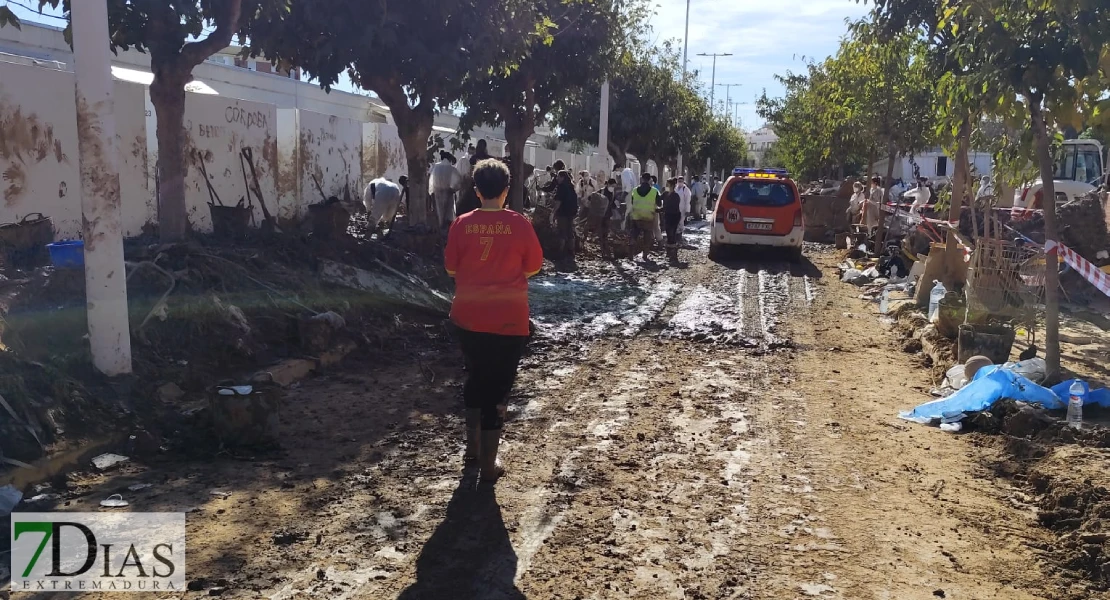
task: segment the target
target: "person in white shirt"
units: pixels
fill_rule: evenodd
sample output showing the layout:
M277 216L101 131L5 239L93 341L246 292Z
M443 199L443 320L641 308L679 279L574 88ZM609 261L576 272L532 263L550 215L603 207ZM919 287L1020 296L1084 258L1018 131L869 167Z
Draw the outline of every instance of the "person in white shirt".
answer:
M461 189L463 177L453 163L454 156L445 151L440 151L441 160L431 168L428 187L433 195L440 228L444 229L448 228L455 218L455 193Z
M382 225L387 225L392 223L400 205L402 194L402 187L383 177L372 180L365 188L363 194L363 204L370 215L369 224L373 231L379 231Z
M620 196L620 202L626 205L629 203L629 196L634 188L638 185L637 179L631 168L626 166L621 172L620 177L622 198Z
M583 202L592 194L597 192L597 186L593 177L589 174L588 170L582 170L578 173L579 177L576 182L575 189L580 201Z
M691 211L693 193L686 183L684 176L677 177L677 183L674 191L679 194L680 200L679 210L681 216L678 229L678 238L681 244L684 231L686 220Z
M917 187L905 193L905 197L914 199L910 208L911 212L919 214L925 205L929 203L932 198L932 189L928 186L925 178L919 178Z
M691 213L694 218L699 219L705 205L705 193L704 184L699 176L695 175L690 186L693 196L692 200Z
M864 186L862 182L857 181L853 185L853 194L851 198L848 211L849 215L849 221L861 223L869 230L878 226L879 206L868 201Z
M714 177L713 180L713 184L711 188L709 201L711 205L716 205L717 200L720 196L723 186L723 184L718 178Z

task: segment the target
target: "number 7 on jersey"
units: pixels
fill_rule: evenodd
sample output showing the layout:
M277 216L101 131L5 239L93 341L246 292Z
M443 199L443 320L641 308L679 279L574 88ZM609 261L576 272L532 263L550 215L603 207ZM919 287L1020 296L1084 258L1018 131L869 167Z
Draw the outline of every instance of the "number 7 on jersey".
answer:
M485 261L487 260L493 245L494 241L494 237L481 237L480 242L483 247L483 251L480 260Z

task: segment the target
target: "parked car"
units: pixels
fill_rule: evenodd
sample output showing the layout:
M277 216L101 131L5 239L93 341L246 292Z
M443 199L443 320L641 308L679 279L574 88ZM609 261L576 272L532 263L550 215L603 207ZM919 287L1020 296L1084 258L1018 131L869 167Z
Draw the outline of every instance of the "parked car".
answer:
M788 251L792 260L800 260L803 252L804 222L800 195L796 184L783 169L770 169L736 168L721 190L713 213L709 258L717 260L728 247L747 246L764 246L782 248Z

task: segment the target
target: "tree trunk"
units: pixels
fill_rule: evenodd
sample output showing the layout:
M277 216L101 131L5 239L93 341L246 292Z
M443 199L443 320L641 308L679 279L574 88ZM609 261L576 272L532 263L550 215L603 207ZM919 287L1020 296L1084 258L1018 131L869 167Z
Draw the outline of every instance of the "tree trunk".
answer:
M422 104L415 109L408 105L402 93L402 104L395 106L379 93L390 109L397 128L405 153L408 170L409 197L408 202L408 221L410 226L425 226L428 222L428 177L429 171L428 142L432 132L434 113L429 109L421 109Z
M941 280L951 289L958 284L967 283L959 274L967 272L962 267L963 253L960 249L956 235L961 217L963 203L967 194L969 179L969 166L968 155L970 147L972 128L970 115L962 123L958 132L956 156L954 158L954 166L950 207L949 221L956 224L947 232L946 247L946 262L945 277Z
M884 207L892 186L891 182L893 175L895 161L897 152L893 141L888 141L888 159L887 172L883 182L882 193L880 199L869 198L869 202L877 202L879 207L878 216L878 228L876 234L876 241L877 245L876 250L877 254L881 255L885 246L886 238L886 231Z
M622 170L628 165L627 150L610 141L608 143L608 148L609 154L614 158L614 169Z
M864 179L865 187L872 176L876 159L877 149L872 145L870 148L868 156L868 164L867 169L864 174Z
M534 131L534 125L530 109L524 114L517 114L505 117L505 132L511 172L509 200L509 205L512 210L519 212L524 211L524 174L525 170L524 157L525 144Z
M184 130L185 92L184 88L190 77L188 72L164 67L153 69L155 75L150 87L150 95L156 118L158 184L158 218L160 239L164 242L175 242L183 240L189 231L188 213L185 196L185 177L188 171L188 162L194 159L185 155L186 135Z
M1027 97L1035 140L1035 154L1043 184L1043 204L1046 245L1058 240L1055 199L1053 162L1051 152L1051 144L1041 107L1041 99ZM1045 352L1047 383L1051 384L1060 380L1059 315L1059 271L1057 247L1046 253L1045 283L1046 327Z

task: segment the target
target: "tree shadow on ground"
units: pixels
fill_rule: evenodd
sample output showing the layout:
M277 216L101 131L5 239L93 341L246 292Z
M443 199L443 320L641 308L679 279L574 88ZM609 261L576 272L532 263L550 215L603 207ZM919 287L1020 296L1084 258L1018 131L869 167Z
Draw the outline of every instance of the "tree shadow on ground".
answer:
M416 564L416 581L398 596L398 600L422 600L442 598L508 600L525 600L525 595L514 586L518 559L510 541L493 486L489 484L476 484L476 475L472 473L462 479L447 507L445 517L423 547Z

